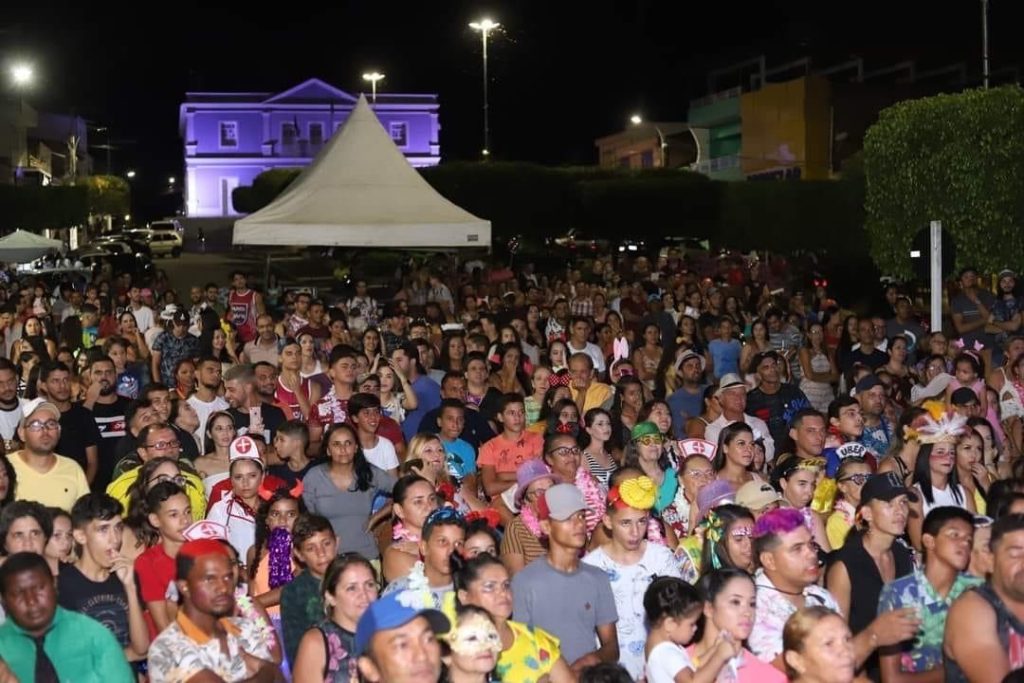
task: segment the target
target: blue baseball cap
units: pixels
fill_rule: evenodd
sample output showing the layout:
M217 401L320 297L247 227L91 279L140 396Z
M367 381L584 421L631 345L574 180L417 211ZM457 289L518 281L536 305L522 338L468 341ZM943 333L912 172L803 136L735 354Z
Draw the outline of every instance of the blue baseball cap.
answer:
M424 607L423 597L420 592L409 590L399 590L382 596L370 604L358 622L354 640L354 652L357 657L365 653L373 636L380 631L395 629L403 626L419 616L425 617L436 635L446 634L450 628L450 622L443 613L435 609Z

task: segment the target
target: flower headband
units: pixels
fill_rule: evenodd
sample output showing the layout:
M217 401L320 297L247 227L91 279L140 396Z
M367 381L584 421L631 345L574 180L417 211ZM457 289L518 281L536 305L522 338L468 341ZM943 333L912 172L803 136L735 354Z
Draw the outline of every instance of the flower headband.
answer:
M657 488L653 481L648 476L641 476L628 479L609 489L607 500L608 506L621 510L628 507L639 510L649 510L654 507L657 496Z
M277 486L273 488L269 488L266 484L266 479L260 485L258 492L259 497L265 501L269 501L277 491L284 488L284 486ZM291 497L297 499L301 497L304 490L304 486L302 481L298 480L292 488L286 491Z

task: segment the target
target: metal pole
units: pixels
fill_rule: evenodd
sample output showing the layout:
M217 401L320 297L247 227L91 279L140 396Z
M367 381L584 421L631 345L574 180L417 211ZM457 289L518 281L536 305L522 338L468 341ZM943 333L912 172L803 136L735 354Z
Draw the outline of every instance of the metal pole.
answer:
M660 162L661 168L666 168L666 151L667 145L665 137L659 126L655 126L655 129L658 135L660 152Z
M489 155L489 110L488 87L488 53L487 49L488 41L488 31L486 27L481 30L482 37L483 57L483 99L484 97L483 110L484 144L483 153L485 157Z
M982 20L982 49L983 87L989 89L989 60L988 37L988 0L981 0Z
M930 322L932 331L941 331L942 327L942 244L941 221L930 221L930 278L931 292L930 301L931 309Z
M372 97L372 103L374 103L375 105L376 99L376 79L371 79Z

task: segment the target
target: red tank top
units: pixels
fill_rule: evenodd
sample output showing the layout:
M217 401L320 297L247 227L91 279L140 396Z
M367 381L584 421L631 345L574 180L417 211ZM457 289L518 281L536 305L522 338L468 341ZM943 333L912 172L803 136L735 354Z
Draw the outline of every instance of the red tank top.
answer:
M276 401L282 406L287 406L290 412L289 419L305 421L307 416L303 415L298 399L295 393L284 386L278 378L275 394ZM310 382L308 377L301 380L301 390L304 396L308 399L310 395Z
M256 319L255 293L252 289L240 294L233 290L229 293L227 319L235 326L238 338L241 342L246 343L255 339L257 334Z

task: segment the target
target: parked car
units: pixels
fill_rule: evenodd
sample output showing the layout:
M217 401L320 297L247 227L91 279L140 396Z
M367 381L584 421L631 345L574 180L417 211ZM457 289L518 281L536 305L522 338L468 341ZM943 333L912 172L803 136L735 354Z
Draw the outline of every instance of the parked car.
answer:
M176 231L148 229L150 230L130 230L127 234L146 243L154 257L159 256L166 256L179 257L183 249L183 242L182 235Z
M149 275L153 269L153 264L148 255L134 250L129 244L122 242L108 242L99 244L91 244L68 253L68 259L73 263L80 263L95 273L107 268L113 274L128 272L136 278Z
M184 228L178 219L166 219L164 220L155 221L149 224L149 229L156 232L174 232L180 235L184 235Z
M548 246L567 250L574 253L591 252L596 252L600 250L606 250L608 247L608 241L603 239L593 238L574 228L570 228L564 235L554 237L550 237L545 240Z

